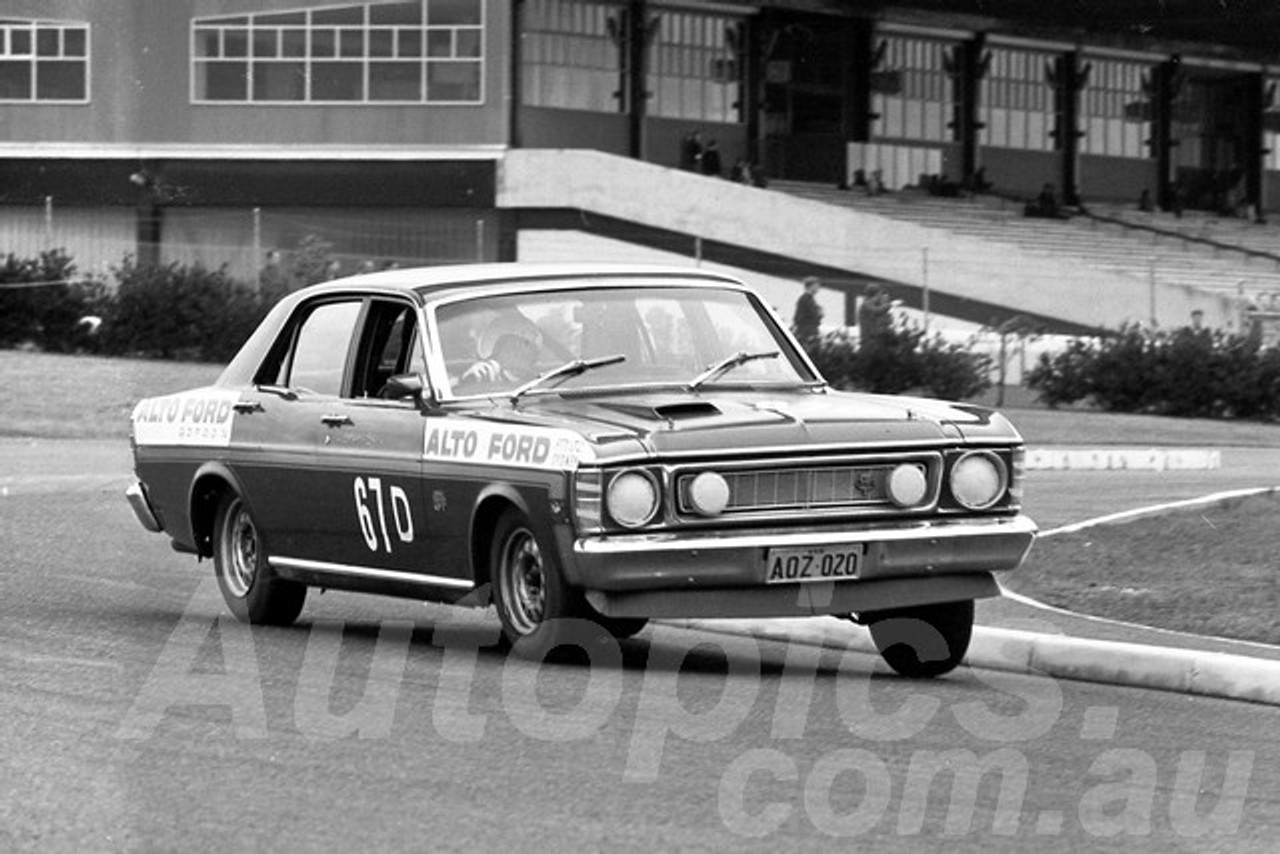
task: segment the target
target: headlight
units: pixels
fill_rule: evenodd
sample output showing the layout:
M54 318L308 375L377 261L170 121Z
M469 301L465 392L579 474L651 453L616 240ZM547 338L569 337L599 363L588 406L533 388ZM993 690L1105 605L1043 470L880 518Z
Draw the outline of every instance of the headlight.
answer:
M922 503L928 492L928 483L923 466L912 464L903 464L897 466L889 472L886 484L888 496L897 506L905 508Z
M730 488L724 477L717 473L708 471L698 474L687 484L685 498L689 507L702 516L711 517L720 515L728 505L730 498Z
M1001 498L1007 485L1007 471L1003 462L994 453L983 451L965 454L952 467L950 478L951 493L960 504L970 510L986 509L994 504Z
M613 520L626 528L636 528L644 525L651 521L657 513L659 505L659 494L657 482L650 472L639 469L631 469L619 473L610 480L607 492L607 509Z

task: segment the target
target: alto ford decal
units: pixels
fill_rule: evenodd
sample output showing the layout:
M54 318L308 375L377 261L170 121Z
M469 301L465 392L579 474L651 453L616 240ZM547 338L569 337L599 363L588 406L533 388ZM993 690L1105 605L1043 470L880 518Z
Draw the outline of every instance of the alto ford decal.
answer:
M230 444L235 404L239 398L239 392L210 388L170 396L146 399L137 404L132 415L134 437L137 445L168 445L226 447Z
M594 459L594 453L589 443L576 433L564 430L478 422L443 421L428 419L423 459L438 461L459 461L554 470L575 470L580 462Z

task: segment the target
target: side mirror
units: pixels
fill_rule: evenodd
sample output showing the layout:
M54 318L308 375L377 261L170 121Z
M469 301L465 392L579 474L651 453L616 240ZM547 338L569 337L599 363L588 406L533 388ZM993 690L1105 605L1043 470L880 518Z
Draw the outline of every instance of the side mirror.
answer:
M381 394L385 399L396 400L401 400L412 397L416 400L421 400L426 389L425 378L419 373L394 375L388 378Z

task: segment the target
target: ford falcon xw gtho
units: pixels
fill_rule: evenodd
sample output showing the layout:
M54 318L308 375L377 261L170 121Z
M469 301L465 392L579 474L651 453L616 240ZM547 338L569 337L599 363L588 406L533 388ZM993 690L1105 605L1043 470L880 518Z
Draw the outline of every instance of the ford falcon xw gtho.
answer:
M127 496L144 527L168 535L178 550L211 559L226 603L237 619L287 625L299 616L309 587L351 590L478 606L495 605L505 637L519 653L538 657L574 640L583 627L620 637L636 634L650 618L839 615L867 625L885 661L900 674L931 677L954 669L968 648L976 599L999 593L993 573L1017 569L1035 537L1035 525L1020 512L1024 449L1020 436L1004 417L988 409L924 399L841 392L830 388L774 313L742 282L699 269L495 264L388 271L311 286L281 300L211 387L140 401L133 414L132 436L137 478Z

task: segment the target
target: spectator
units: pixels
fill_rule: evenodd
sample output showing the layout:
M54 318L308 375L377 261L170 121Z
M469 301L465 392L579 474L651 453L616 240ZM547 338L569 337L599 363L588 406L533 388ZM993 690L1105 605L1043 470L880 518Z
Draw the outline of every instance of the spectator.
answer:
M1045 183L1036 199L1027 203L1024 212L1027 217L1052 218L1065 218L1057 196L1056 189L1052 183Z
M702 152L701 161L701 170L704 175L719 177L721 176L722 166L721 160L717 144L715 140L709 140Z
M871 285L867 290L858 308L859 349L873 349L880 346L893 332L892 302L887 293L878 285Z
M1149 189L1144 188L1141 192L1138 204L1138 210L1144 212L1153 212L1153 205Z
M870 173L867 191L869 196L876 196L884 193L886 189L883 180L883 173L881 169L877 168Z
M682 170L700 172L702 168L703 148L704 148L700 132L695 130L689 132L685 137L682 143L680 164Z
M981 166L976 169L971 178L971 183L972 191L976 193L987 193L993 189L993 182L987 179L985 171L985 166Z
M273 249L267 252L264 265L259 272L258 280L259 284L259 293L265 302L272 303L290 291L290 277L283 267L281 254L279 250Z
M808 350L820 337L820 326L824 313L817 301L817 296L821 287L821 281L816 277L811 276L802 279L803 291L795 305L793 321L793 330L802 345Z

